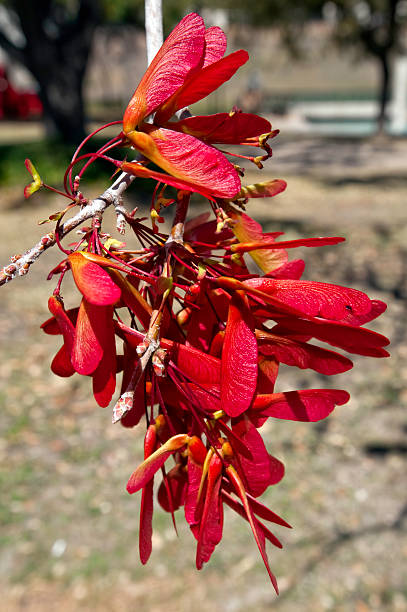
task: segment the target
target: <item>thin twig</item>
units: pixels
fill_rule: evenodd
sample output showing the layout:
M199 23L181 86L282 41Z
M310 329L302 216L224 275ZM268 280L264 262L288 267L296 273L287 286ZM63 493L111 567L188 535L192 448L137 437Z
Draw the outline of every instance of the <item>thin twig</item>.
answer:
M85 221L98 214L102 214L112 204L116 206L121 203L121 198L124 192L134 180L136 176L126 173L121 173L114 183L104 193L84 207L73 217L59 227L59 240ZM11 263L0 270L0 286L5 284L17 277L27 274L31 266L40 256L43 252L56 244L55 232L50 232L41 238L39 242L29 249L22 256L12 256ZM149 64L157 52L163 41L162 11L161 0L145 0L145 22L147 42L147 58ZM121 217L119 222L121 226Z
M121 197L124 192L136 177L126 173L121 173L114 183L100 196L92 201L81 209L77 214L60 226L59 231L59 238L62 238L85 221L99 214L102 214L111 204L115 204ZM18 259L13 258L12 263L0 270L0 286L8 282L17 276L24 276L28 271L30 267L39 257L44 251L56 244L55 234L51 232L41 238L39 242L28 250Z

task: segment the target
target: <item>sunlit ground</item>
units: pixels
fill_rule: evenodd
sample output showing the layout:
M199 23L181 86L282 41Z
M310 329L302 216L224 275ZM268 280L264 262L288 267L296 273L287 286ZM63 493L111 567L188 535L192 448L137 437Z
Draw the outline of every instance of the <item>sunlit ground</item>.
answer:
M343 142L315 140L306 145L290 140L275 146L275 155L263 177L288 177L289 189L274 199L249 204L248 210L269 231L284 230L289 238L320 235L346 235L349 241L343 245L301 251L307 262L306 278L351 285L389 303L389 311L374 323L374 328L392 338L391 360L355 359L355 370L328 380L313 373L292 368L283 370L278 390L330 386L351 390L352 400L319 425L270 422L264 428L270 451L286 463L286 478L265 496L266 502L293 525L294 530L275 529L285 550L269 550L272 569L277 575L282 595L276 598L246 523L227 510L223 540L208 565L200 574L194 568L195 543L179 514L177 539L168 516L157 507L154 526L154 553L146 568L139 563L137 542L139 497L127 495L124 484L140 458L141 433L111 425L111 411L98 408L91 397L88 379L58 379L49 372L49 364L59 339L44 335L38 327L48 316L46 304L53 285L44 280L57 254L44 255L27 276L1 288L0 316L1 344L0 372L1 432L0 452L2 464L0 499L1 542L0 565L3 610L44 611L56 610L190 611L194 606L203 611L244 612L287 611L407 611L407 515L406 476L407 461L406 324L407 270L406 253L406 180L401 171L406 145L401 141L370 145L356 140L345 149ZM21 186L2 189L0 261L6 264L9 256L31 245L45 231L35 223L61 207L54 199L38 195L24 205ZM65 289L67 303L77 303L76 291ZM256 179L250 172L248 182Z

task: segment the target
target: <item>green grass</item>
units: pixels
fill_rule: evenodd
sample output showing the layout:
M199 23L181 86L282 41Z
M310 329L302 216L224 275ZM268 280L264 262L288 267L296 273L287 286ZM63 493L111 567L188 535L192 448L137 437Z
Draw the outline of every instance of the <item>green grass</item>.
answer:
M26 158L30 159L45 182L53 186L60 187L62 183L64 174L75 150L74 146L58 141L44 141L34 142L0 145L0 183L3 187L21 184L22 186L30 182L30 177L25 167L24 162ZM104 162L100 161L91 166L86 173L87 180L96 181L106 178L107 172L112 174L115 169ZM95 138L89 146L84 148L84 152L96 151L105 141Z
M29 182L30 177L24 165L24 159L30 158L38 170L45 181L51 183L59 183L72 154L72 147L63 143L57 142L52 142L42 141L40 142L32 142L20 144L0 145L0 183L4 186L14 185L20 183L24 184Z
M65 172L75 150L74 146L66 144L60 141L45 141L22 143L7 145L0 145L0 186L13 188L20 185L21 201L24 201L23 192L23 187L31 182L31 178L24 164L25 159L29 158L39 173L44 183L63 191L63 181ZM99 184L107 187L115 169L111 163L102 160L98 160L87 168L81 187L86 196L88 188ZM149 203L156 183L151 179L144 179L137 182L136 196L137 200L137 205ZM94 152L106 141L94 137L91 143L84 147L83 152ZM131 151L122 150L117 152L115 149L112 156L117 159L125 159L126 155L131 157ZM39 201L37 192L26 204L34 206ZM76 172L81 168L84 162L78 164ZM61 198L62 203L61 207L66 205L65 199ZM131 188L128 193L128 198L132 198ZM41 198L45 192L41 191Z

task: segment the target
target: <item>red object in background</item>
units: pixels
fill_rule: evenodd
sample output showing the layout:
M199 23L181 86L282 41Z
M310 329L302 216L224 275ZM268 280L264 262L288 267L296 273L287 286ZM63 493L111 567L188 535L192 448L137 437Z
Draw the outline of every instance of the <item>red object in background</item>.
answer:
M41 116L43 111L42 103L36 93L24 91L19 92L13 88L8 79L6 70L0 66L0 119L26 119Z

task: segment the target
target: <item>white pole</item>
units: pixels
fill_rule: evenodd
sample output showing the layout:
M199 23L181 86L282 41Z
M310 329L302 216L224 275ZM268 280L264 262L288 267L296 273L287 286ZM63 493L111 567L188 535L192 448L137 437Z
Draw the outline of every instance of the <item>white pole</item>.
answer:
M162 0L145 0L145 25L146 35L147 57L148 66L149 65L162 45L163 43L163 28L162 5Z

